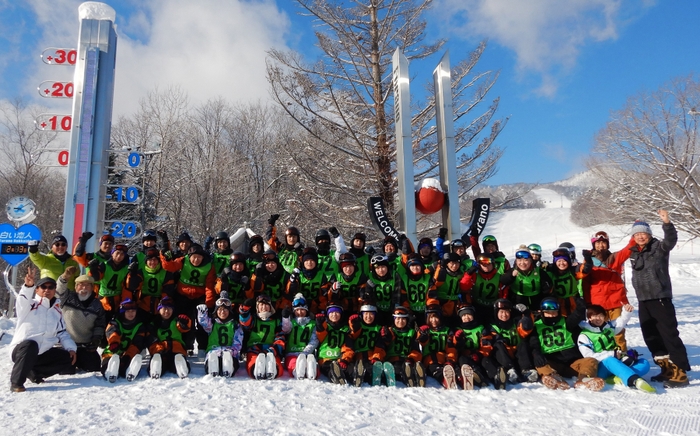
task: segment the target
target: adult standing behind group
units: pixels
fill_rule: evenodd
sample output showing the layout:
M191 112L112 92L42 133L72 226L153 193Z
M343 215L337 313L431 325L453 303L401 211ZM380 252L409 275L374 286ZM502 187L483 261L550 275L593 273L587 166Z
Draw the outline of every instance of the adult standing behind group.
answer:
M43 278L49 277L55 281L64 272L67 267L72 265L78 267L78 263L67 250L67 239L62 235L58 235L53 238L50 252L46 254L40 253L38 250L39 241L28 241L29 258L40 270L40 277ZM75 289L75 285L74 281L76 276L74 275L68 280L68 289Z
M670 220L667 211L659 210L664 236L663 240L654 238L650 227L646 222L636 221L631 229L635 244L631 249L632 283L639 302L639 320L644 340L654 359L663 372L651 379L655 381L663 381L666 387L676 387L687 386L689 382L686 371L690 370L686 349L679 335L675 308L672 302L672 289L669 271L669 254L677 242L677 232Z
M73 371L72 365L76 363L76 345L66 329L59 302L55 296L56 290L56 281L48 276L34 281L35 268L29 266L23 285L17 297L15 310L17 315L17 322L14 336L10 345L10 354L14 364L11 374L11 392L25 392L24 384L27 378L39 384L43 379L59 373L69 373ZM54 347L60 343L63 348Z

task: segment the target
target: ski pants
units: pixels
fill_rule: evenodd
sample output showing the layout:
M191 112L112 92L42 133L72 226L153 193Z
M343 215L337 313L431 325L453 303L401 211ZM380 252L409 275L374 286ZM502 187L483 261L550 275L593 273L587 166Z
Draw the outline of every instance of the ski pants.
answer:
M95 348L91 348L83 347L79 346L76 353L77 357L75 366L77 369L81 369L87 372L100 371L100 356Z
M489 380L494 378L498 370L497 366L494 366L492 361L486 363L484 358L479 362L474 361L473 359L467 356L459 356L458 363L460 367L465 364L470 366L481 381Z
M668 355L671 361L680 368L688 371L691 369L689 363L686 349L680 337L677 327L678 325L676 315L675 308L670 298L640 301L638 311L640 324L644 340L653 357L663 356Z
M501 342L496 343L493 348L492 354L481 361L491 379L495 376L499 367L503 367L507 371L513 367L519 372L535 368L532 362L532 355L528 341L521 341L516 347L513 358L511 357L505 345Z
M162 361L162 369L161 374L166 374L164 373L169 372L177 374L177 368L176 370L175 359L174 361L176 355L182 353L166 352L162 352L160 353ZM185 359L188 368L188 372L191 370L190 363ZM149 363L148 370L150 374L150 360Z
M608 357L599 362L598 371L598 376L605 379L613 375L619 377L623 381L625 385L629 386L629 379L635 375L641 377L648 373L650 368L650 364L646 359L640 358L631 366L628 366L618 359L614 357Z
M198 346L198 350L206 350L208 343L208 334L198 322L197 305L205 303L205 296L193 299L191 299L179 293L175 293L174 300L177 314L185 314L194 322L194 328L182 336L187 350L194 350L194 342L196 338Z
M36 378L47 378L53 375L61 373L74 373L74 370L69 352L61 348L52 348L41 354L38 353L39 349L37 342L30 340L25 340L15 346L12 352L12 360L14 363L11 374L11 383L15 385L23 386L28 376Z

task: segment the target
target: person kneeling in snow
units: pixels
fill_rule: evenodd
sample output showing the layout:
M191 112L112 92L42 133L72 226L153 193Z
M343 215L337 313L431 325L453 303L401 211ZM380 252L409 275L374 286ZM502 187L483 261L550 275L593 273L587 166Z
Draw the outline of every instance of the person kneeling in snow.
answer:
M306 377L310 379L316 379L318 370L317 363L314 353L320 343L316 334L316 323L311 321L306 300L302 294L296 294L292 303L292 308L294 316L291 320L291 331L288 336L286 345L287 351L285 358L285 364L290 375L298 379L302 379ZM283 317L289 317L284 316L289 309L287 307L283 312Z
M353 359L354 354L353 347L354 343L349 334L349 327L341 322L343 310L339 305L332 304L327 307L327 313L325 316L321 313L316 315L316 331L320 344L318 354L319 358L318 362L322 373L327 376L332 383L344 385L352 378L352 366L348 366Z
M113 383L119 376L124 377L129 381L133 381L140 371L142 360L141 351L146 348L147 330L146 326L137 315L137 303L127 298L121 302L118 314L106 327L107 346L102 353L102 361L101 370L106 379Z
M14 363L11 375L11 392L25 392L24 382L28 378L36 383L41 383L43 379L52 375L64 372L70 373L77 357L76 345L66 329L58 301L55 297L56 283L54 279L47 277L40 279L34 287L34 275L37 270L29 265L24 282L16 301L17 326L10 347L11 358ZM55 347L60 342L64 349Z
M239 316L240 324L245 334L244 342L246 351L247 369L250 376L257 379L273 379L279 377L284 370L281 362L285 349L285 335L291 331L291 323L289 318L281 318L275 317L275 311L269 296L261 293L255 300L251 299L246 300L239 308Z
M161 299L157 309L159 314L152 322L151 336L155 341L149 347L149 351L152 356L149 365L149 373L152 378L159 379L162 373L167 371L175 373L181 378L187 377L190 370L189 364L185 357L186 353L184 340L182 335L191 330L191 321L187 315L181 314L177 317L173 317L174 305L173 301L170 297L166 296Z
M198 322L209 335L205 365L205 371L215 377L219 375L226 377L232 377L239 368L239 361L244 333L241 327L237 325L235 316L232 310L232 303L228 297L228 292L222 290L215 304L215 309L213 319L209 317L207 304L202 304L197 307L198 313Z
M618 319L611 321L606 321L606 310L600 305L591 305L587 310L587 320L582 321L579 325L582 331L578 338L578 349L584 357L592 357L599 361L598 376L604 379L615 375L615 381L630 387L634 387L645 392L653 393L657 392L648 382L641 377L649 371L650 365L648 361L642 358L633 350L623 351L618 348L615 341L615 335L619 334L624 329L632 314L634 308L629 304L624 304L622 314Z

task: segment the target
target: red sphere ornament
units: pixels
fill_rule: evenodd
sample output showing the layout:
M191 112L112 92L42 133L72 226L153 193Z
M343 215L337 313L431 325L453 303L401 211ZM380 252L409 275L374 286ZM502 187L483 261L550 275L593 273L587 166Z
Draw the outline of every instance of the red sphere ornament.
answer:
M424 179L416 188L415 199L416 209L423 214L428 215L435 213L441 210L445 202L445 194L440 185L439 181L435 179Z

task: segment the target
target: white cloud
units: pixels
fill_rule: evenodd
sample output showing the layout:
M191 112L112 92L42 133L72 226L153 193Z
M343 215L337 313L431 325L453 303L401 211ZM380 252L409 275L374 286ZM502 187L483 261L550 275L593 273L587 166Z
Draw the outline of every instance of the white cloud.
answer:
M617 0L438 0L436 7L437 14L448 9L452 18L448 23L449 33L467 37L485 38L515 51L517 69L521 75L533 72L540 75L542 79L538 94L550 96L556 94L558 78L561 74L566 74L575 64L581 48L588 43L615 40L631 14L652 4L655 0L647 0L633 3Z
M269 98L265 69L266 51L273 47L284 48L284 35L291 27L289 19L276 5L274 0L247 1L233 0L192 1L188 0L153 0L133 3L130 8L117 9L118 48L117 52L114 115L129 114L136 110L139 99L157 87L163 89L171 85L179 85L188 95L190 102L196 104L211 99L222 97L231 102L264 100ZM44 35L39 48L61 45L76 46L78 30L77 9L81 1L69 0L31 0L31 5L37 16L37 24L42 27ZM52 79L68 80L71 71L60 70L41 64L27 78L34 86L43 80Z

